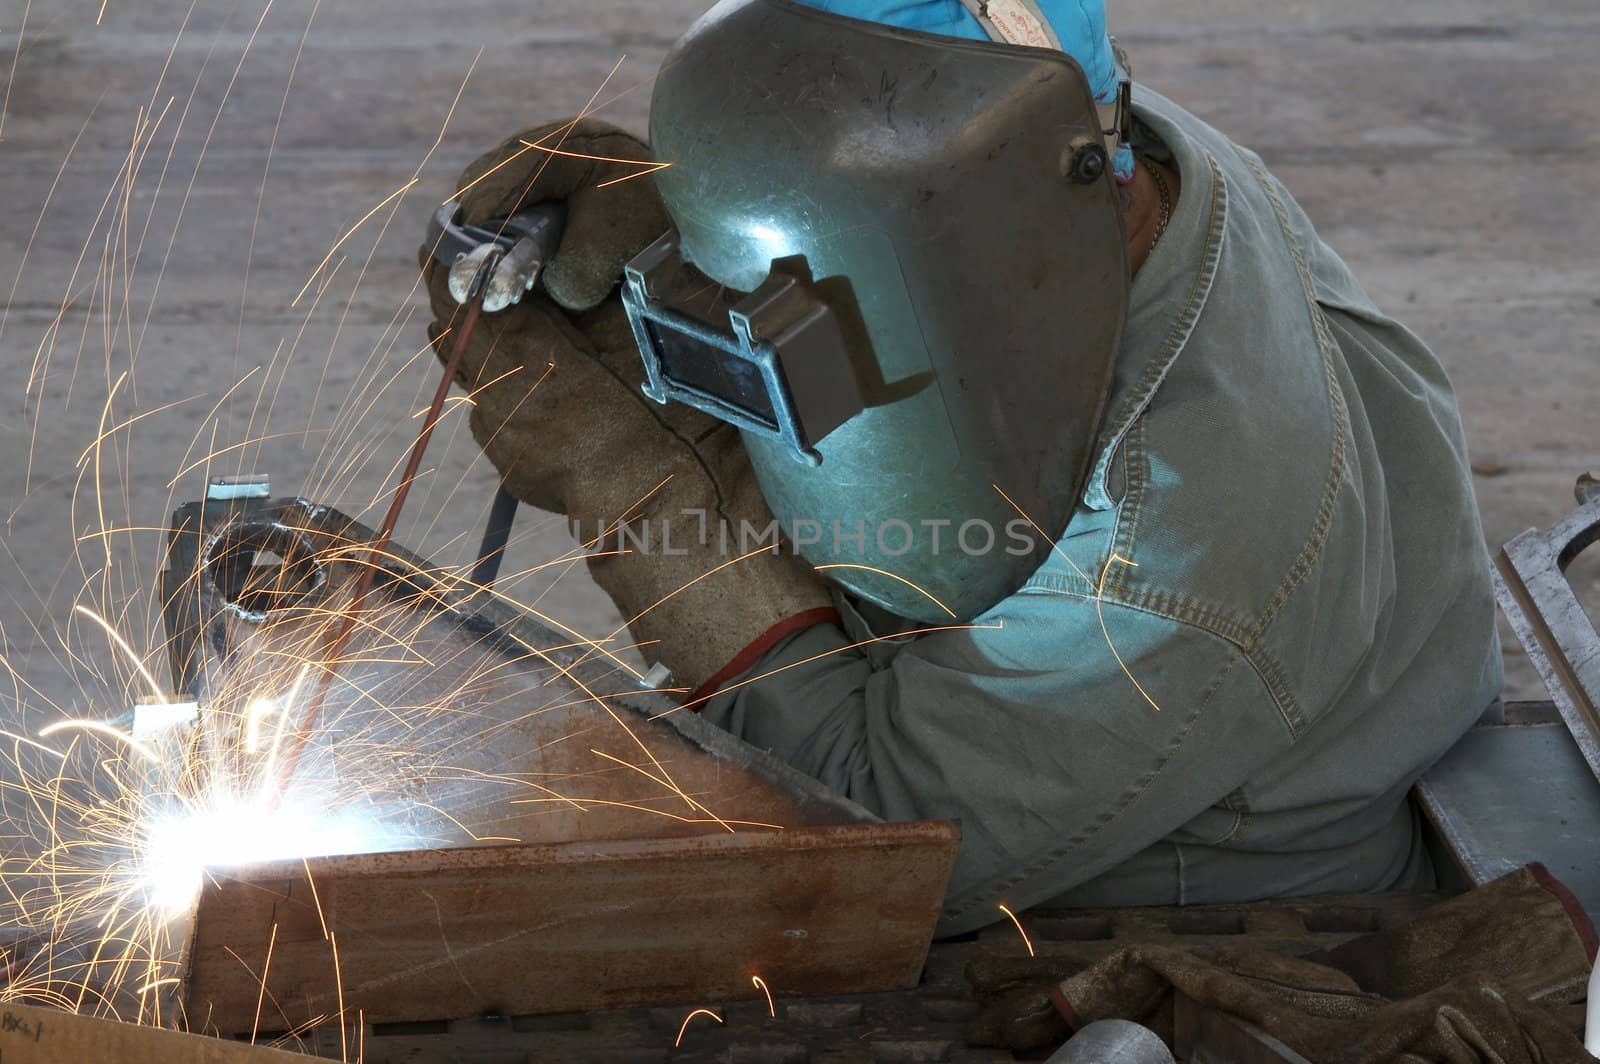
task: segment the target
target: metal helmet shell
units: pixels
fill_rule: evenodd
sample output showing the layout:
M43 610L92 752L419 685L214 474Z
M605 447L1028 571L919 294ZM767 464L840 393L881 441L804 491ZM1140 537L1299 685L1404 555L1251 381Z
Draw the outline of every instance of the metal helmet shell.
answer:
M942 37L844 18L783 0L726 0L704 16L674 48L656 79L650 121L653 150L668 167L655 176L676 230L654 259L672 256L735 294L804 290L812 318L827 317L837 344L792 344L776 377L778 394L836 400L817 437L801 441L746 426L745 441L765 498L799 551L846 590L902 617L935 623L969 619L1018 589L1049 553L1080 498L1109 387L1128 295L1127 248L1095 99L1080 68L1064 53ZM631 310L655 297L630 265ZM636 316L642 347L653 346Z

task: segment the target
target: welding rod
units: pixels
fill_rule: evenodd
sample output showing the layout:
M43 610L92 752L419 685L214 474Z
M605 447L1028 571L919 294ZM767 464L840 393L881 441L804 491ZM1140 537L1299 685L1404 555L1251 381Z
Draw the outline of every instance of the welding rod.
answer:
M433 258L454 274L481 254L465 292L457 294L466 311L425 420L374 541L367 548L367 564L360 568L351 599L331 637L325 642L321 676L294 733L293 744L277 779L276 794L280 796L287 787L325 703L327 693L372 586L382 555L387 552L400 514L438 420L467 345L492 293L494 300L491 310L519 300L532 287L559 244L565 220L564 208L557 204L540 204L505 219L470 227L461 220L459 207L454 201L441 205L430 218L427 239ZM493 563L497 569L503 541L493 553ZM508 533L514 504L503 520Z
M395 527L432 435L441 416L443 406L467 345L481 315L487 280L498 262L499 253L492 253L484 260L473 281L465 307L465 317L458 332L424 422L375 539L366 550L367 564L361 566L351 599L333 634L324 646L322 673L294 732L294 740L278 777L276 790L280 797L292 778L302 752L321 713L330 685L372 586L381 557L387 552Z

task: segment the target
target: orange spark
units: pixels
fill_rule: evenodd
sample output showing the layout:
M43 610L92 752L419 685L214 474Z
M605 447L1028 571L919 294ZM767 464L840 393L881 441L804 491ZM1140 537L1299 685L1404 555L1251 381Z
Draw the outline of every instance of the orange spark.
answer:
M1094 586L1095 590L1094 598L1097 615L1106 644L1123 672L1145 700L1159 713L1160 707L1129 670L1111 638L1103 615L1104 588L1107 575L1113 560L1132 567L1138 567L1136 563L1112 551L1102 569L1098 580L1092 580L1060 547L1052 537L1046 537L1052 545L1052 552L1059 556L1086 582ZM995 483L994 488L1030 526L1037 535L1046 535L1037 523Z
M578 122L590 114L595 102L626 59L626 54L621 56L580 112L573 120L551 134L560 133L562 143ZM458 198L478 183L517 157L532 149L533 145L529 145L522 150L516 153L467 184L459 188L454 198ZM529 189L543 172L542 165L529 183ZM520 201L513 212L521 207Z
M775 1006L771 992L765 981L758 974L752 977L752 983L763 992L766 998L769 1010L769 1016L775 1019Z
M372 208L355 223L332 247L313 271L303 287L290 303L290 306L296 306L322 270L344 244L369 220L387 205L406 193L419 182L420 178L414 177Z
M854 569L863 570L895 580L912 588L933 602L952 619L956 618L956 614L948 606L919 585L908 579L886 570L862 564L846 563L829 563L813 567L818 571L837 569Z
M621 765L634 771L689 800L692 807L700 810L719 824L725 827L730 833L734 831L733 827L702 804L692 799L676 785L649 772L644 769L598 750L591 748L590 753L594 755ZM654 762L660 767L660 762Z
M707 1015L721 1025L724 1022L722 1018L710 1009L698 1008L689 1013L684 1020L674 1044L675 1048L680 1046L689 1023L698 1015Z
M997 907L1012 921L1022 938L1030 957L1036 956L1034 946L1015 913L1003 903Z
M584 797L578 798L557 796L548 798L511 799L509 805L530 805L560 803L620 808L661 816L686 824L716 823L723 826L732 825L781 831L785 830L783 825L756 821L732 820L711 817L691 818L633 803Z
M278 931L278 923L274 921L271 930L260 982L260 988L254 1021L252 1026L251 1045L255 1044L259 1031L262 1008L265 998L269 971Z
M302 858L302 864L304 868L321 928L325 938L331 937L314 879L307 859Z
M599 183L595 188L606 188L627 181L650 175L672 166L672 162L660 162L652 165L647 169L643 169L634 173L615 178Z
M332 953L335 979L341 1040L341 1061L348 1061L348 1032L345 1020L346 1010L342 984L342 973L335 933L329 931L327 935Z
M13 58L10 73L7 79L4 96L0 98L0 139L3 139L4 122L9 106L12 88L15 82L23 48L23 42L31 9L31 0L27 0L24 5L18 30L17 46Z
M138 741L129 734L111 725L92 720L67 720L54 723L43 728L38 733L42 739L62 731L71 729L90 731L107 736L120 742L136 752L149 761L159 763L160 759L156 752Z
M531 149L542 151L554 156L582 159L599 162L646 166L654 167L658 169L667 164L662 164L649 161L619 157L611 157L544 146L543 140L536 142L523 140L519 142Z
M541 142L533 142L522 140L525 150L538 150L554 156L587 160L600 163L610 163L641 167L638 171L601 182L594 187L604 188L627 181L650 175L672 166L672 162L664 162L603 156L548 147ZM515 158L524 153L520 152L510 158Z
M801 667L816 661L880 642L949 631L1002 630L1004 625L998 622L991 624L966 624L926 627L880 636L871 637L848 645L819 653L808 657L723 686L713 692L655 715L648 719L656 719L706 703L712 698L760 681L787 670Z
M1149 694L1127 666L1110 637L1105 621L1102 606L1105 581L1113 561L1136 568L1137 564L1113 552L1108 557L1103 567L1096 588L1096 609L1103 636L1108 647L1122 670L1143 698L1158 712L1161 708Z
M122 650L136 670L147 683L159 704L167 704L169 700L152 673L132 647L102 615L87 607L79 604L74 606L74 611L90 619L100 626L117 647Z

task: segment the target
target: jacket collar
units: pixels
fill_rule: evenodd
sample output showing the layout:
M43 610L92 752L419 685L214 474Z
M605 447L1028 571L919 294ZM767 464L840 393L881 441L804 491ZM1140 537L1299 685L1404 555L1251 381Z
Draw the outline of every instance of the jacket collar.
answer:
M1114 457L1130 427L1147 408L1171 367L1186 346L1209 296L1221 257L1227 210L1227 187L1213 155L1183 130L1184 121L1194 121L1172 102L1139 84L1134 87L1134 115L1160 142L1148 146L1159 158L1164 147L1182 176L1181 196L1162 238L1134 279L1112 387L1082 502L1092 510L1108 510L1116 506L1107 482Z

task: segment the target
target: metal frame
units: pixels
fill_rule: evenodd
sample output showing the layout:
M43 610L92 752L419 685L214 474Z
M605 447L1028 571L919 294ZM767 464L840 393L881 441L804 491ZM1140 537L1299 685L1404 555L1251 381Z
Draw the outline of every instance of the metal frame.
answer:
M1600 779L1600 637L1564 574L1578 555L1600 539L1600 482L1586 475L1579 478L1574 492L1580 507L1548 530L1530 529L1506 543L1495 557L1494 590L1509 623L1544 683L1591 770Z

